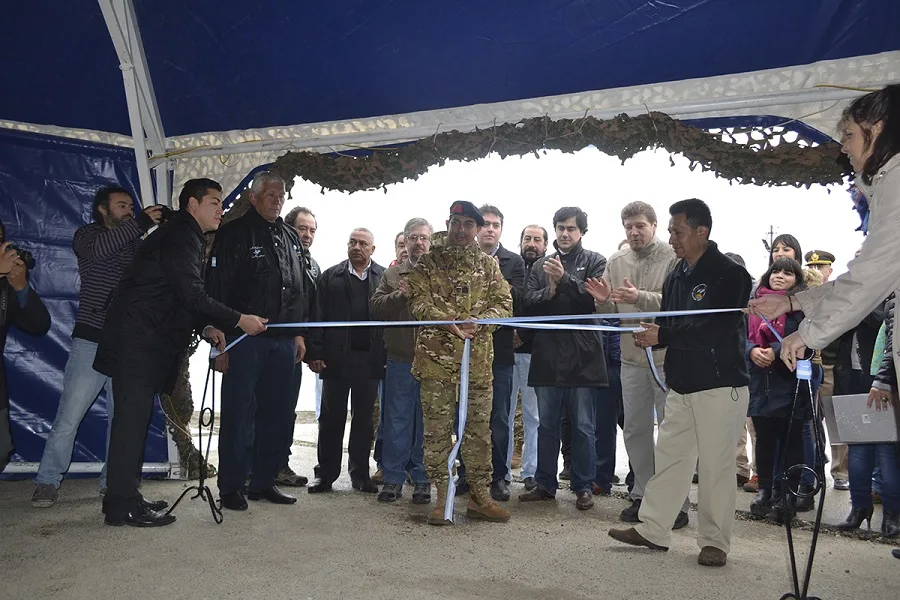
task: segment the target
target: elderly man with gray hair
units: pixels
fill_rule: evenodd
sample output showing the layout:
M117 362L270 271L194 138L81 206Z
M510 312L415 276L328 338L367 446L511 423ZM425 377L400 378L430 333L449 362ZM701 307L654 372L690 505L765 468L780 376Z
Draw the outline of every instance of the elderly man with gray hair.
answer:
M252 471L247 493L250 500L266 500L279 504L293 504L297 499L281 492L276 485L276 477L285 460L294 421L292 383L295 367L304 357L306 350L304 328L272 328L259 336L246 339L215 359L215 368L223 373L220 425L218 486L223 507L233 510L247 510L243 491L247 475ZM244 313L257 314L268 319L270 324L305 322L309 320L310 298L313 289L307 273L308 256L295 230L280 217L285 198L285 182L275 174L265 172L256 176L250 188L251 209L218 230L209 261L206 284L209 296ZM241 333L231 324L222 327L230 343Z
M378 497L381 502L393 502L402 496L403 483L408 474L414 486L411 502L419 504L430 503L430 485L425 468L423 447L424 435L423 413L420 396L420 384L411 373L417 330L413 327L387 327L384 334L387 363L384 383L383 416L384 431L382 454L384 485ZM407 222L403 232L406 242L407 258L386 270L371 301L372 315L379 320L408 321L414 320L408 306L407 276L420 258L430 250L433 230L427 219L413 218Z

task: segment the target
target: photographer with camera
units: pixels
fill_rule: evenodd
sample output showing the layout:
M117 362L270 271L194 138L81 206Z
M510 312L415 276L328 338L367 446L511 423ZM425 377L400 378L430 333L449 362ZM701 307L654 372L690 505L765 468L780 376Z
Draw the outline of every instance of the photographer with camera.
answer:
M72 246L77 258L81 285L75 325L72 334L72 344L65 370L63 388L54 422L48 436L35 483L31 506L38 508L50 508L57 502L60 484L71 463L76 434L85 415L102 390L106 388L108 417L107 448L113 413L113 392L110 378L94 370L93 364L110 300L123 273L132 260L146 232L163 220L167 207L155 205L135 214L135 200L127 190L118 186L105 186L96 193L92 208L93 222L78 229L74 234ZM106 467L105 463L98 481L101 496L106 491ZM152 503L157 510L166 507L164 502Z
M5 240L5 226L0 221L0 473L5 468L13 448L9 423L9 400L6 382L6 372L2 354L5 347L9 326L14 325L22 331L35 336L43 336L48 332L50 325L50 316L40 298L28 283L27 272L29 264L33 266L34 262L30 252L20 250Z
M204 288L205 233L217 230L223 215L221 185L209 179L194 179L186 183L179 197L180 209L143 242L123 276L110 306L93 368L110 377L116 400L108 453L108 488L103 504L106 525L150 527L167 525L175 520L175 516L158 513L144 500L139 491L145 437L156 393L171 393L194 330L202 331L202 336L219 349L224 349L225 337L221 330L205 324L210 322L230 324L253 336L266 329L266 320L254 315L242 314L208 297Z

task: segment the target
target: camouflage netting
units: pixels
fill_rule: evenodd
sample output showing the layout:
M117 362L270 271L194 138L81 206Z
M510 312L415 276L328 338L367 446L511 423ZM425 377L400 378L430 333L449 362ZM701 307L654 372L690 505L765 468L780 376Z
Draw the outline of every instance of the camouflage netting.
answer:
M310 152L289 152L276 160L270 170L284 178L289 192L297 176L331 190L350 192L379 189L391 184L417 179L431 167L443 165L447 160L474 161L495 152L503 158L550 150L573 153L590 146L624 161L647 149L662 148L673 154L681 154L688 158L692 170L697 167L741 184L806 187L816 184L840 184L850 173L850 165L834 141L818 144L788 127L754 128L735 128L706 130L687 125L658 111L635 117L621 116L607 120L591 118L556 120L536 118L467 133L452 131L435 135L396 149L375 149L369 156L328 155ZM167 411L176 422L187 423L194 410L185 360L180 380ZM202 461L199 454L185 434L172 427L184 467L194 479ZM245 190L238 196L225 217L225 222L242 215L250 204Z
M382 188L386 185L416 179L434 165L442 165L448 160L472 161L482 158L493 152L504 158L553 149L571 153L593 146L605 154L616 156L624 161L644 150L658 148L683 155L691 161L691 168L713 171L718 176L743 184L807 187L811 185L840 183L850 172L849 163L842 158L839 145L833 142L817 145L801 135L781 128L708 131L687 125L662 113L654 112L634 117L624 115L603 121L590 117L572 120L528 119L515 124L505 124L468 133L453 131L439 134L396 149L378 150L366 157L338 156L307 152L289 152L275 161L271 170L282 176L290 187L296 175L319 185L324 189L352 192Z

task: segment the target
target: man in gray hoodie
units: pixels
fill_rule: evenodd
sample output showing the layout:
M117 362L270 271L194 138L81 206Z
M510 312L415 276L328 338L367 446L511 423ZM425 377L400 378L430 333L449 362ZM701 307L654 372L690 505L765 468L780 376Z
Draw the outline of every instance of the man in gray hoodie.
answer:
M621 217L628 245L610 258L602 278L588 282L587 289L595 299L597 313L620 313L651 312L660 311L663 282L678 260L672 247L656 238L657 220L655 210L647 203L636 201L624 206ZM656 381L644 349L635 346L630 337L621 344L621 374L624 410L624 442L634 474L634 486L630 494L632 504L621 512L620 519L626 522L638 522L638 513L647 483L655 471L654 454L654 407L658 421L664 420L666 393ZM662 366L665 358L665 349L653 350L654 361L661 383L664 378ZM675 523L676 530L688 523L689 500L685 498L685 504ZM622 326L637 326L636 321L622 321Z

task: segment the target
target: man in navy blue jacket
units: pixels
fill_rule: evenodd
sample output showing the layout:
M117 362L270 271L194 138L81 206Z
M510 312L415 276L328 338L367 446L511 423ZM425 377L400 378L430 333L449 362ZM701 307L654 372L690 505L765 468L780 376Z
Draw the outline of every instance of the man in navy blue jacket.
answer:
M633 528L609 531L610 536L625 543L661 550L668 550L672 525L690 488L694 467L699 457L698 527L699 565L725 566L732 531L736 499L734 452L747 413L749 376L744 356L747 334L742 312L734 311L707 315L661 318L657 324L642 324L645 330L633 336L640 347L668 347L664 367L670 391L666 401L666 417L660 425L656 451L656 473L649 481L639 513L640 523ZM745 269L719 251L717 245L709 240L712 220L708 206L697 198L678 202L670 207L670 243L680 260L665 281L662 294L662 311L743 308L747 306L752 280Z

